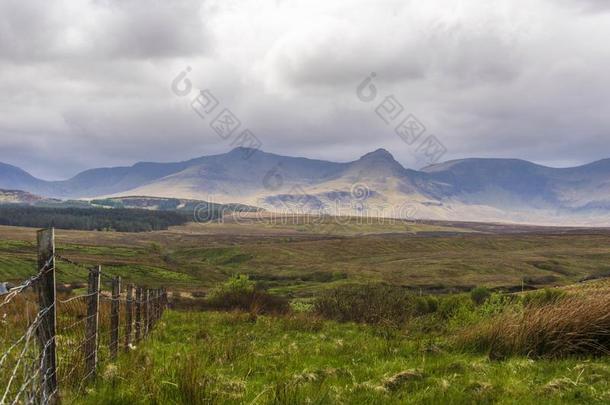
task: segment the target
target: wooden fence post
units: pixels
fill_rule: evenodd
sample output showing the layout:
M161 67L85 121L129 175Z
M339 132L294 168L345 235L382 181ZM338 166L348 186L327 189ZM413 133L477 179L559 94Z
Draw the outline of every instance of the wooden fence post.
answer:
M137 286L136 291L136 302L135 309L136 313L135 320L135 341L138 342L141 340L142 332L142 288Z
M167 296L167 292L165 287L164 286L161 290L161 318L166 308Z
M56 404L59 396L57 380L56 343L56 308L55 263L54 228L40 230L37 233L38 257L38 269L44 269L41 276L36 283L39 303L39 310L42 315L37 328L37 336L40 348L41 381L42 383L41 402L47 404Z
M155 303L154 307L155 309L154 323L156 326L156 324L160 318L160 289L155 289L155 293L154 297Z
M145 289L144 291L143 298L143 311L144 315L143 330L143 336L148 336L149 326L150 312L149 307L150 309L149 300L150 293L149 289Z
M120 288L121 280L120 276L116 276L112 281L112 294L111 309L110 352L110 356L112 360L116 359L118 351L119 330L119 326L120 318L119 320L120 306Z
M151 289L149 295L149 309L150 313L149 320L149 332L153 330L155 319L155 289Z
M163 310L163 302L164 290L162 287L159 291L159 318L163 317L162 316Z
M88 294L86 332L86 337L84 349L86 373L86 378L90 381L94 380L96 376L98 356L97 350L98 346L98 333L99 311L99 305L101 270L101 265L96 268L90 269L88 280Z
M149 334L152 330L154 322L154 289L149 289L148 298L148 309L149 313L148 320L148 332Z
M133 284L128 284L127 288L126 307L125 333L125 352L129 351L129 347L131 342L132 327L133 319L133 291L134 287Z
M154 326L155 316L155 290L151 288L149 295L149 301L150 301L149 305L149 309L150 313L149 320L150 324L149 325L149 335L151 331L152 332Z
M149 319L149 335L151 331L152 332L154 326L155 318L155 290L151 288L149 295L149 302L150 300L149 307L150 314Z

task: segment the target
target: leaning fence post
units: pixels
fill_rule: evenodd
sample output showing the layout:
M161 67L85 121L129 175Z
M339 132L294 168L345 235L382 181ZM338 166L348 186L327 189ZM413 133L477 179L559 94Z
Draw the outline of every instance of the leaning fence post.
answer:
M111 312L111 316L110 355L111 359L116 359L118 351L119 324L120 300L120 286L121 280L120 276L116 276L112 281L112 291Z
M135 321L135 342L139 342L141 338L142 328L142 288L137 286L136 291L136 301L135 310L136 314Z
M41 383L42 381L41 402L47 404L53 404L58 402L58 391L56 361L56 328L55 265L54 228L39 230L37 234L38 256L38 269L42 271L37 283L37 288L41 318L37 328L37 336L40 347Z
M126 309L125 332L125 351L128 351L131 342L131 338L133 317L133 291L134 287L132 283L127 285Z
M87 313L85 349L86 378L91 381L95 379L96 375L98 356L97 352L98 342L99 303L100 289L101 266L90 270L88 280L88 294Z

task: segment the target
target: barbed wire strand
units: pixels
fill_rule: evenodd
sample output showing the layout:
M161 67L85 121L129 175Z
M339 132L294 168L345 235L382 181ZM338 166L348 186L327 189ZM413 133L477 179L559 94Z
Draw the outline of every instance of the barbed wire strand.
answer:
M49 267L53 262L53 257L51 257L39 270L36 275L32 276L20 285L11 289L8 294L4 294L4 302L0 303L0 308L6 305L16 296L32 285L44 275L54 267Z
M64 383L93 356L95 352L85 355L80 351L86 344L90 343L94 336L80 335L76 339L76 346L70 345L72 355L58 360L57 368L44 370L45 354L53 342L60 336L67 336L67 333L96 316L101 316L107 321L108 314L101 310L93 315L87 315L65 326L58 326L58 333L46 341L41 350L31 350L33 338L41 325L42 319L54 306L57 310L58 304L67 305L65 309L69 315L80 310L78 303L97 294L103 301L113 303L118 301L119 313L126 314L126 306L120 303L147 304L159 301L161 297L150 297L138 300L134 298L108 296L98 292L88 293L57 300L46 308L40 310L30 323L29 301L28 296L23 296L26 303L27 329L0 357L0 369L18 345L24 345L18 354L0 402L0 404L6 404L6 400L16 379L21 368L23 375L23 379L16 395L13 399L12 404L21 403L20 398L25 394L26 403L37 402L39 397L44 404L58 394L58 387L51 393L45 393L46 381L54 375L61 375L59 382ZM36 275L31 277L18 286L10 289L9 293L4 295L0 308L9 304L14 298L33 285L52 269L57 270L57 266L51 266L54 259L85 269L89 271L95 267L82 264L55 253L39 270ZM120 337L126 337L126 326L120 323L115 327L108 329ZM148 323L143 318L139 322L133 321L136 326L147 330L155 325L155 321L150 318ZM96 370L90 370L84 377L80 378L78 393L82 390L84 384ZM73 366L64 374L64 360L68 365L68 359L75 360L70 362ZM114 281L117 277L101 273L106 280ZM107 344L105 335L98 332L98 336ZM147 336L148 332L144 331L140 339ZM35 368L37 372L27 372Z
M9 379L3 396L1 400L0 399L0 404L4 404L9 391L21 363L24 357L24 355L29 345L32 336L35 332L35 327L37 327L40 320L55 304L51 304L50 306L44 309L39 312L36 319L30 326L26 332L27 337L25 341L24 346L18 358L10 378ZM51 337L45 344L43 349L43 353L50 344L50 342L54 341L56 337ZM41 356L41 362L42 360L44 356Z

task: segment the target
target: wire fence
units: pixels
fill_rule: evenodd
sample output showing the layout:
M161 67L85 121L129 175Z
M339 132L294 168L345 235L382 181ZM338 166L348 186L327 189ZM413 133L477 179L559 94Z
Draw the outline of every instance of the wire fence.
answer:
M54 404L59 402L62 392L69 392L73 395L83 394L86 387L94 381L101 365L117 358L119 354L135 348L135 344L149 335L167 307L167 295L165 289L147 289L130 283L123 286L121 278L106 275L100 266L86 266L55 254L54 229L38 230L38 269L35 275L0 296L0 405L11 404ZM57 292L56 275L62 273L62 262L78 267L81 271L85 287L68 292Z

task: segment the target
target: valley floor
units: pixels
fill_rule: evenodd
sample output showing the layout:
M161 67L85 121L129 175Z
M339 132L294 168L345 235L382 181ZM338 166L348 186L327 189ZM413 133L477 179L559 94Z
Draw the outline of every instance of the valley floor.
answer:
M309 224L288 220L288 222L190 224L167 231L134 233L56 230L57 253L74 261L89 266L100 264L107 275L120 275L126 281L188 293L207 290L233 274L246 274L275 293L297 297L311 297L322 291L348 283L380 282L403 286L418 292L468 291L477 284L513 291L522 289L571 284L583 279L610 277L610 231L603 229L581 229L524 227L490 224L407 222L393 225L348 223L337 226L330 224ZM33 275L36 267L35 229L0 226L0 281L18 282ZM82 280L80 269L60 261L61 270L60 284Z

